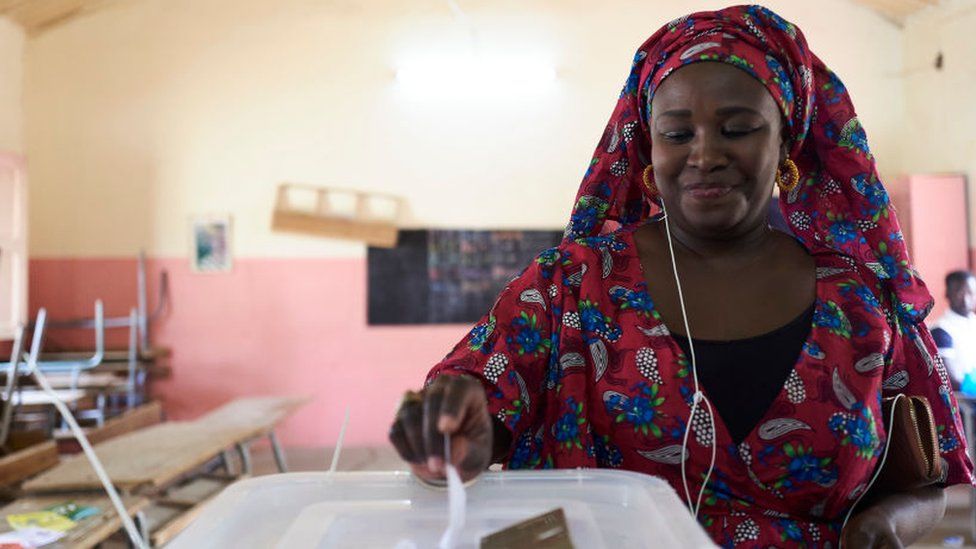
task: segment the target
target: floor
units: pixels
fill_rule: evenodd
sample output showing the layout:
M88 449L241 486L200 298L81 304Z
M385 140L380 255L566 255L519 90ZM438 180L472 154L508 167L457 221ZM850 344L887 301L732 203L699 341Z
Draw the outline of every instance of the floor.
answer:
M912 546L922 549L944 547L962 547L970 549L976 549L970 526L970 488L957 486L948 489L948 506L945 518L925 539ZM397 470L407 469L392 448L346 448L341 455L336 469L340 471ZM329 469L333 455L333 448L290 448L285 452L290 471L320 471ZM271 474L278 471L269 448L256 448L253 453L253 470L256 475Z

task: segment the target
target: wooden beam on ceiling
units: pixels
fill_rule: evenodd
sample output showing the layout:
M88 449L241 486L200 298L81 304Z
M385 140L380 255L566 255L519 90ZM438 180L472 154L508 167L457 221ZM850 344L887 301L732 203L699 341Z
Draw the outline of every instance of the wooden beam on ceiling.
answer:
M0 0L0 15L8 17L22 26L29 35L34 35L58 25L85 13L91 12L108 3L109 0Z

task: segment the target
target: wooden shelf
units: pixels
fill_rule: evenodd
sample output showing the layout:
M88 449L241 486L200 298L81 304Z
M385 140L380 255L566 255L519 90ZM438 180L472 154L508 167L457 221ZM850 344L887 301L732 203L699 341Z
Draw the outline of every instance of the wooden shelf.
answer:
M307 234L326 237L361 241L373 246L390 248L396 245L398 233L398 221L403 211L403 200L397 197L372 193L289 184L279 185L272 225L273 230ZM293 196L299 193L311 195L311 208L296 207ZM337 204L341 196L352 206L348 211L344 211ZM381 205L387 206L389 210L386 214L375 211Z

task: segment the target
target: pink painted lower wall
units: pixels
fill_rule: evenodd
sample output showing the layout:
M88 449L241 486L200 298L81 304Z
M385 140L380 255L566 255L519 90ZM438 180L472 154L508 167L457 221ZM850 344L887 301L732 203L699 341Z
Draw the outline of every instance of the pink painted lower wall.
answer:
M173 308L152 329L153 343L172 348L172 377L152 384L152 394L162 400L171 419L190 419L237 396L281 394L310 395L314 400L281 427L279 434L285 444L293 446L318 446L334 444L346 406L352 410L346 442L355 445L385 445L387 427L403 390L418 387L429 367L441 358L463 335L467 326L370 327L366 325L366 266L364 260L296 259L237 259L231 274L193 274L185 259L150 260L150 297L152 302L160 269L169 271ZM46 306L54 319L91 316L93 299L102 298L109 316L125 316L136 300L136 262L128 259L33 259L30 263L30 305L33 317L38 307ZM90 334L55 332L46 340L49 350L90 344ZM125 332L109 333L109 345L125 346ZM976 248L969 251L976 266Z
M184 259L150 260L150 302L160 269L169 271L173 309L152 328L153 343L172 348L172 376L151 386L172 419L189 419L238 396L280 394L309 395L314 399L278 430L283 443L290 446L324 446L335 442L346 407L352 411L345 442L352 445L385 445L388 426L403 390L419 387L427 370L450 350L465 333L467 326L368 327L366 323L366 260L348 259L237 259L230 274L195 274ZM91 315L93 299L104 299L107 315L125 315L136 302L136 261L120 259L33 259L30 263L30 305L33 317L38 307L46 306L54 319ZM87 334L51 334L47 349L87 342ZM111 342L124 346L125 332L112 334Z

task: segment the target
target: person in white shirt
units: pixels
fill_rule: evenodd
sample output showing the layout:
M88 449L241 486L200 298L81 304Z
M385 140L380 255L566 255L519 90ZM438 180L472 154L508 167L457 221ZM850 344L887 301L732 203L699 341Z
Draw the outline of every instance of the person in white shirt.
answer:
M951 306L933 327L932 334L949 371L955 388L959 389L968 374L976 381L976 277L972 272L960 270L946 275L946 295Z

